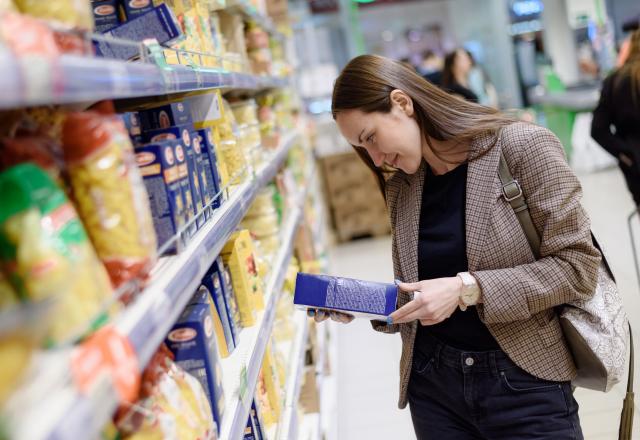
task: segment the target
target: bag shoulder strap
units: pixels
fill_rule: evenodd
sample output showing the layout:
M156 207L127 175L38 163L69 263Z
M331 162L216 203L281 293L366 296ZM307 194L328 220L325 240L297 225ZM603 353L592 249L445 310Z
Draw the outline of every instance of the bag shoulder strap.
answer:
M498 170L499 177L502 185L502 193L504 198L512 207L525 234L531 249L536 259L540 258L540 249L541 243L539 235L534 225L519 182L513 178L503 153L501 152Z

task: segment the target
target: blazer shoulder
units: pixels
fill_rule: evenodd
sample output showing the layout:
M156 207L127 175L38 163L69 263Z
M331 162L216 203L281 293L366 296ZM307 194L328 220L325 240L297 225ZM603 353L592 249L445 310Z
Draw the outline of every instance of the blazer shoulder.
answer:
M534 156L547 153L551 150L558 150L564 155L561 143L553 132L546 128L531 123L521 122L516 122L503 128L501 135L501 148L508 163L513 166L517 166L521 162L523 155Z

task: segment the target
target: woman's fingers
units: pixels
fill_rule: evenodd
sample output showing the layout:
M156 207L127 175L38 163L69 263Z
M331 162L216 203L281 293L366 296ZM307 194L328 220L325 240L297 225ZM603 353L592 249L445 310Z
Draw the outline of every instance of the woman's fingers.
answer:
M399 309L394 312L388 318L392 321L388 324L393 324L405 322L409 321L404 321L408 315L416 311L421 307L422 304L417 296L413 300L409 302Z
M400 282L396 280L396 285L403 291L407 292L411 292L416 291L420 289L420 283L408 283Z
M350 323L355 317L352 315L344 313L333 311L327 311L315 309L307 309L307 315L314 318L315 322L319 323L324 321L330 318L337 322L345 323Z

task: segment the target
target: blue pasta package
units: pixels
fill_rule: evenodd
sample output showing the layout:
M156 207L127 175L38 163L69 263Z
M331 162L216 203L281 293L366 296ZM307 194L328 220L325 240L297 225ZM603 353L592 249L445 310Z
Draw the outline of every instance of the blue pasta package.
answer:
M215 283L215 276L219 280L220 292L223 302L233 340L235 346L239 345L240 330L239 313L234 293L232 290L230 275L225 268L221 257L219 256L214 262L210 270L210 271Z
M397 285L391 284L374 282L322 275L298 273L294 297L294 303L300 308L315 308L352 314L356 317L378 320L386 320L386 317L396 310L398 291Z
M236 345L231 328L230 320L229 318L224 299L224 295L221 282L217 272L214 272L212 267L203 278L202 283L209 291L213 300L216 310L220 318L223 329L224 336L226 341L229 353L232 353Z

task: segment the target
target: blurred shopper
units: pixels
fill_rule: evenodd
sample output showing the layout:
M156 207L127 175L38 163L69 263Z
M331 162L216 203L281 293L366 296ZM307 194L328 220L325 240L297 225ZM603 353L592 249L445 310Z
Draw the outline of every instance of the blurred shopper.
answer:
M616 158L625 177L628 188L632 195L636 206L640 205L640 30L635 30L630 39L628 53L625 63L606 78L603 84L599 104L593 114L591 135L600 145Z
M400 366L400 408L409 404L417 439L457 440L474 439L583 439L571 382L577 373L554 307L593 296L601 254L592 243L589 220L579 202L582 188L564 158L563 147L555 135L545 128L513 120L493 109L451 97L397 62L378 56L364 55L351 60L334 84L332 111L341 133L354 147L365 164L375 173L386 197L393 232L392 251L394 270L401 290L397 309L386 322L373 321L376 331L402 334L403 350ZM498 183L498 164L503 154L516 181L514 192L523 191L533 221L542 238L540 259L535 260L522 228L506 198L515 195ZM332 319L349 322L349 315L333 314ZM327 317L319 311L311 312L319 322Z
M442 72L444 61L441 57L431 50L427 50L423 52L423 58L421 63L417 70L425 79L438 86L442 84Z
M462 49L457 49L445 56L441 87L445 90L450 93L461 97L469 101L478 102L478 97L474 92L470 90L469 79L469 75L473 66L472 60L466 50Z
M472 52L466 51L472 64L471 70L468 75L468 81L470 90L478 97L478 103L484 105L495 108L498 108L498 97L497 92L483 68L478 64L471 53Z

